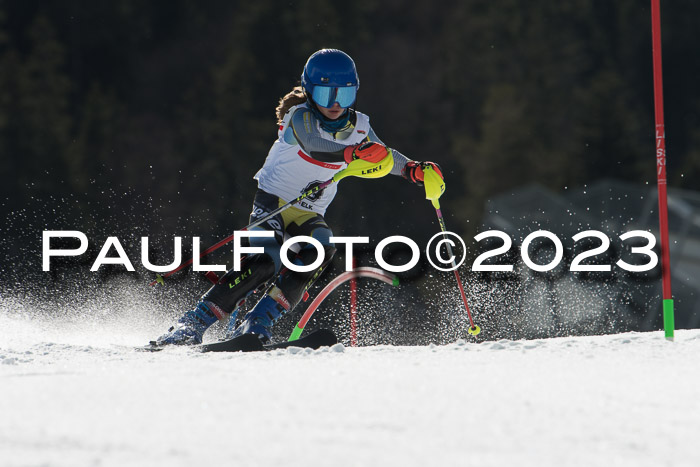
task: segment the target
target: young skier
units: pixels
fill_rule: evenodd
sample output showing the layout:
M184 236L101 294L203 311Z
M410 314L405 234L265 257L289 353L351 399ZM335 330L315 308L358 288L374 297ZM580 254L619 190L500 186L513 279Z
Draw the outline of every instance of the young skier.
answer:
M439 167L434 162L417 162L384 145L371 128L368 116L354 110L354 105L360 83L354 62L348 55L338 49L322 49L310 56L303 70L301 84L282 98L276 110L279 125L278 138L272 146L263 166L254 177L259 183L249 220L253 222L333 176L357 158L378 162L391 153L395 161L391 174L402 176L411 182L422 185L424 167L431 165L442 178ZM243 259L239 271L230 270L203 295L193 310L187 311L170 331L157 339L157 345L178 344L200 344L205 331L218 320L229 319L228 338L254 332L264 344L270 342L272 326L281 316L295 307L302 298L304 293L322 273L336 251L330 240L332 233L323 217L337 190L337 184L332 184L273 217L254 229L274 232L274 238L250 238L250 246L264 248L264 253L252 254ZM322 266L310 272L281 271L280 247L285 238L300 235L311 236L324 246L325 256ZM235 329L237 309L248 295L274 277L274 282L263 297ZM317 259L317 249L308 244L298 252L293 262L300 265L309 265Z

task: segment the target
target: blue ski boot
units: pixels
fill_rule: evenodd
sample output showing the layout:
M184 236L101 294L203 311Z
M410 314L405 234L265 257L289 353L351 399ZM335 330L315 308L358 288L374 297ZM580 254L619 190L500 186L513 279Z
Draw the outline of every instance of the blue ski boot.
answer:
M228 338L234 338L246 334L256 334L263 344L267 344L271 342L271 333L272 327L287 310L273 298L267 295L261 299L251 311L247 313L240 325L236 329L229 333Z
M212 309L215 305L207 301L200 301L193 310L188 311L180 318L175 326L170 328L169 332L159 337L156 341L156 345L192 345L201 344L203 335L207 329L219 319Z

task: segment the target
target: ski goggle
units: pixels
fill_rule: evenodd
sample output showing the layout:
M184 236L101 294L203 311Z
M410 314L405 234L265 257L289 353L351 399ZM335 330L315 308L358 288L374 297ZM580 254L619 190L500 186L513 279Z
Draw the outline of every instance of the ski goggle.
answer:
M336 101L342 108L348 108L355 102L357 93L357 86L341 87L333 87L316 85L313 89L312 96L313 101L318 105L325 108L331 108Z

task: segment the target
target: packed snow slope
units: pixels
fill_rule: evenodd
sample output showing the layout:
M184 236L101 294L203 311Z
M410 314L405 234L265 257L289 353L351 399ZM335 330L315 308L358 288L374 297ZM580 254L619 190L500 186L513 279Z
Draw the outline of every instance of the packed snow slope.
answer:
M5 466L445 466L700 466L700 450L697 445L700 428L700 331L679 331L674 342L665 341L661 332L527 341L457 342L446 346L349 348L341 345L316 351L295 349L253 354L199 354L180 347L157 353L136 352L133 347L150 340L163 324L121 329L113 323L101 325L42 320L6 310L0 312L0 463Z

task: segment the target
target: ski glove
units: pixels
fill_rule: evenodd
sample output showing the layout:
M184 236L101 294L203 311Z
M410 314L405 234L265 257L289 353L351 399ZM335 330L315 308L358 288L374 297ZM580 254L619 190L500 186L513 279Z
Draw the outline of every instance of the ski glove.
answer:
M416 184L419 186L423 186L424 174L423 169L427 167L432 167L439 176L444 179L441 169L438 164L431 162L426 162L408 161L405 166L402 172L402 176L411 182Z
M357 159L361 159L373 163L379 162L385 158L390 154L391 149L380 143L369 141L346 147L343 152L345 162L349 163Z

